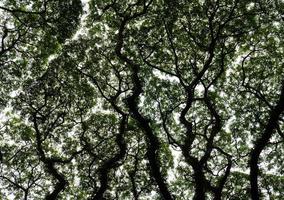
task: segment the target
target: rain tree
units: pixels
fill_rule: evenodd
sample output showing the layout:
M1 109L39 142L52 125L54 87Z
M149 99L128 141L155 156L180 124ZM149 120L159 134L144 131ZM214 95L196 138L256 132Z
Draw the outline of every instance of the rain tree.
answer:
M8 0L0 4L1 16L1 45L0 54L1 74L0 177L1 199L163 199L167 200L244 199L281 199L284 195L284 142L284 83L283 42L284 30L283 21L284 1L195 0L191 1L165 0L145 0L129 1L103 0L91 1L67 0L62 1L48 0L38 1L34 0L16 1Z

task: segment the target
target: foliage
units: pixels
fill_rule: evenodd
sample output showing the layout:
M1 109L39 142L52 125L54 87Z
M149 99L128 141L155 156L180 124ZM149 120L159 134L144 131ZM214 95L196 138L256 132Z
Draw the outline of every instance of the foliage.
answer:
M21 1L4 0L0 5L1 44L0 55L0 110L0 195L2 199L181 199L201 200L206 199L281 199L284 194L284 149L283 144L284 112L284 50L283 46L284 30L283 21L284 5L282 1L195 0L191 1L159 0L116 1L111 0L82 2L78 0L50 1L27 0Z

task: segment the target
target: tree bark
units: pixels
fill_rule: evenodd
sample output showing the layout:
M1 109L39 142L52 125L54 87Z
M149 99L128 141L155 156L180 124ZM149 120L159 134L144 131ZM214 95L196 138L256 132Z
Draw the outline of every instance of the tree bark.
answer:
M283 81L280 97L275 107L272 109L270 113L268 122L265 127L263 134L256 141L254 147L251 152L250 155L250 159L249 163L250 169L250 177L251 195L251 199L254 200L259 200L261 195L258 185L258 180L259 170L258 161L261 153L267 145L269 141L273 134L273 133L277 126L280 115L283 113L284 109L284 83Z

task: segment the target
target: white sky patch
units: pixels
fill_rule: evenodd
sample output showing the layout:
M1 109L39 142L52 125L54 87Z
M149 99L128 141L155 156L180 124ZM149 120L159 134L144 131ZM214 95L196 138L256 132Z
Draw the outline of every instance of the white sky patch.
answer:
M179 79L176 77L171 76L167 75L166 74L161 72L158 70L154 69L153 72L153 74L163 80L167 80L171 82L175 82L179 83Z
M83 9L83 15L81 17L80 21L80 25L79 25L80 27L76 32L73 37L72 40L75 40L79 38L79 36L85 33L86 29L85 24L86 26L86 21L88 14L89 16L90 11L89 6L89 1L91 0L82 0L81 3L82 1Z
M175 181L177 177L176 178L176 173L175 173L177 168L179 165L179 159L181 155L181 151L179 151L175 149L170 146L170 148L169 146L171 152L173 156L173 160L174 166L173 168L168 170L168 178L167 180L170 184L170 182L174 182Z

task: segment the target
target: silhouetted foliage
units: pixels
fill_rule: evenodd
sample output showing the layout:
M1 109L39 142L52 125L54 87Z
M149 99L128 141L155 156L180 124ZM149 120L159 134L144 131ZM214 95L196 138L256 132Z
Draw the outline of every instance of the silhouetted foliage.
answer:
M21 1L5 0L0 3L0 68L0 108L0 199L118 199L213 200L229 199L236 200L283 199L284 193L284 132L284 50L283 1L245 0L196 0L190 1L162 0L91 0L86 3L79 0L25 0Z

